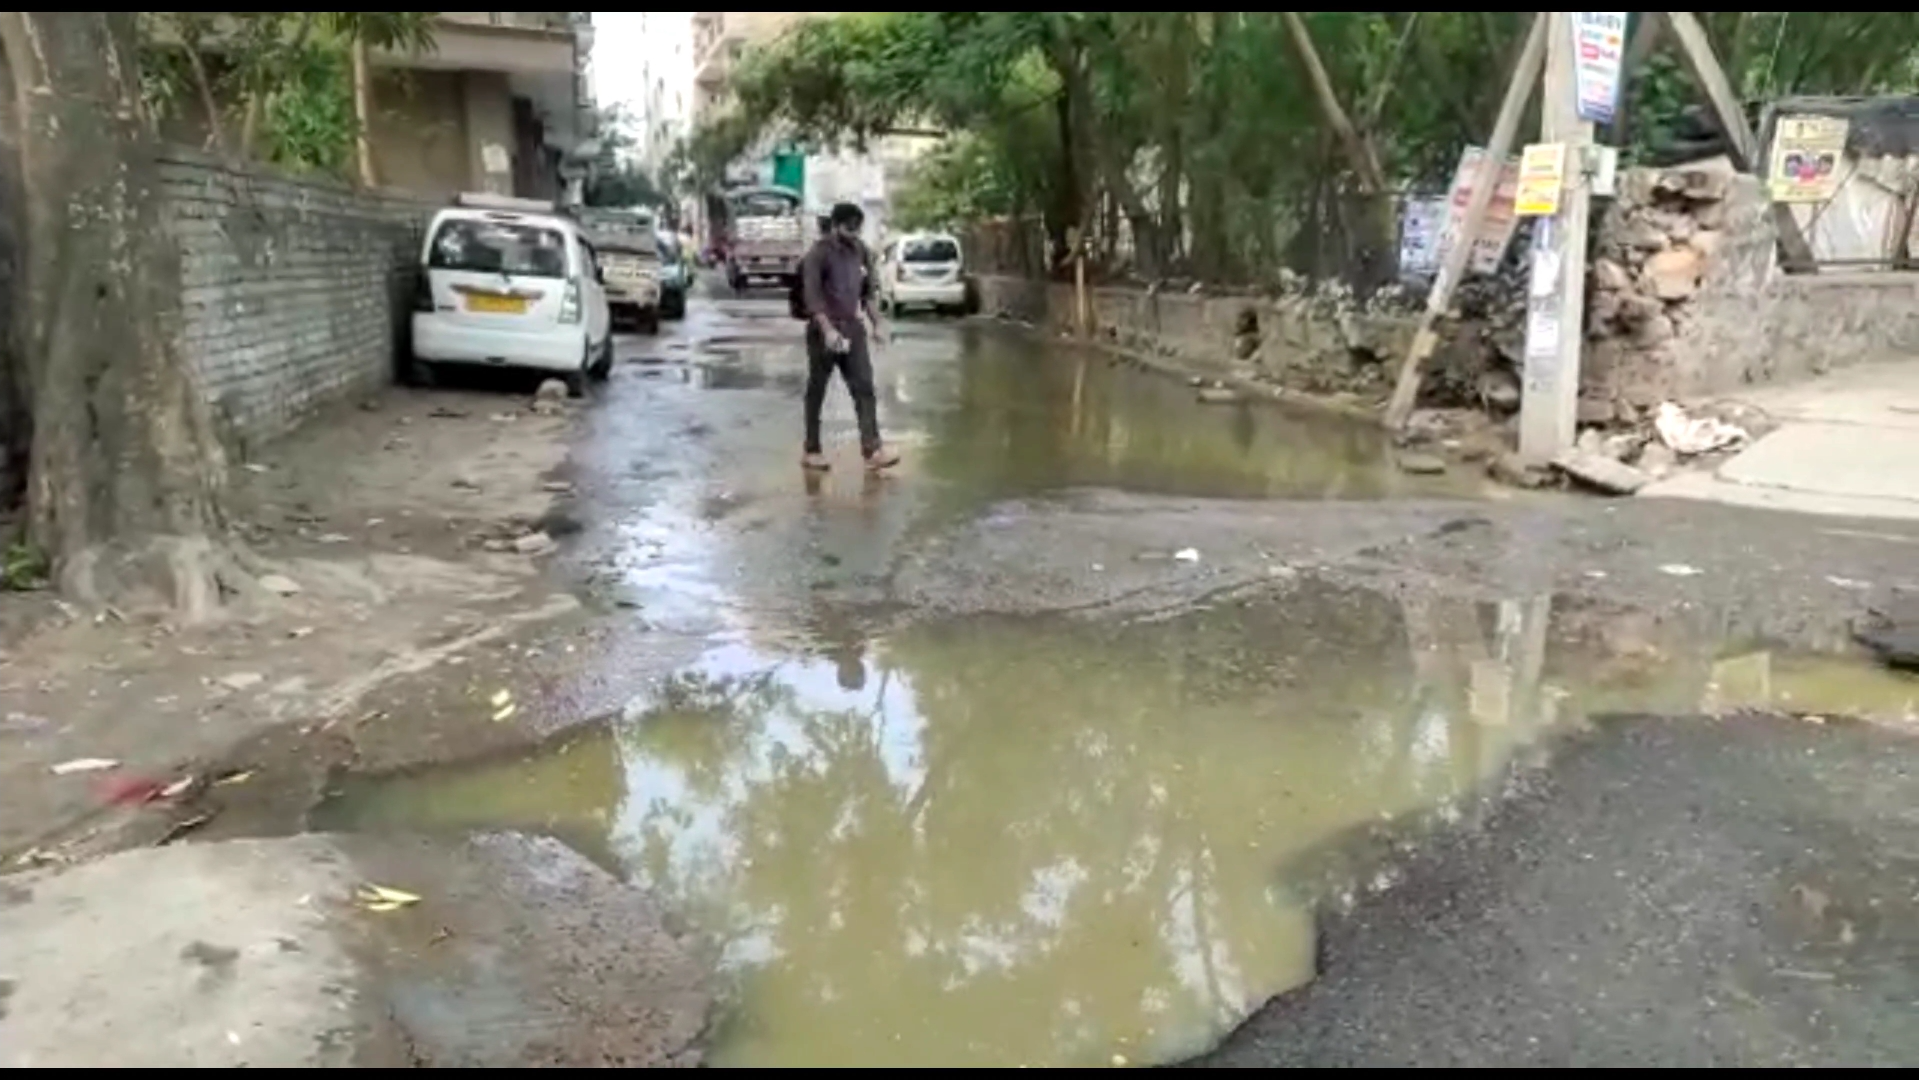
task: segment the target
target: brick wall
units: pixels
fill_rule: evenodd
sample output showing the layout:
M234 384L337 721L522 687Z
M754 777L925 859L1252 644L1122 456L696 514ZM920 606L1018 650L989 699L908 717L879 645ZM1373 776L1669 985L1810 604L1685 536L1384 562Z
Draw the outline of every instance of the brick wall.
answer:
M332 181L290 178L259 167L228 163L184 149L169 149L160 164L165 220L179 242L182 262L181 346L197 366L228 437L243 446L285 434L318 408L389 382L405 338L422 231L432 206L398 194L360 191Z

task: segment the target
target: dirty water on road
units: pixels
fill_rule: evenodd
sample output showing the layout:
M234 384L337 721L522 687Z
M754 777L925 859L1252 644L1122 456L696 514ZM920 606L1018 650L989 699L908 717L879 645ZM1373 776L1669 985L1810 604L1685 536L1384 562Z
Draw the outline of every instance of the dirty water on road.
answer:
M981 326L910 326L880 354L882 423L909 454L899 476L864 477L851 454L851 414L837 386L827 412L836 472L808 482L794 464L801 359L778 305L696 306L683 337L631 346L575 457L593 514L580 547L582 567L621 604L601 653L583 660L567 693L578 708L617 718L560 736L532 755L347 780L313 815L313 827L351 830L513 828L552 833L653 890L712 943L732 991L708 1061L721 1065L1085 1066L1170 1060L1205 1048L1265 999L1313 976L1312 894L1285 867L1354 828L1412 812L1462 813L1489 781L1548 752L1547 734L1612 708L1914 712L1919 683L1749 644L1668 640L1625 614L1545 595L1487 604L1374 591L1293 572L1250 595L1129 622L1033 616L913 620L888 614L889 574L919 537L1005 501L1098 486L1168 496L1361 499L1468 493L1457 480L1398 475L1377 432L1258 407L1201 406L1177 383ZM682 650L665 678L633 657L663 636Z
M655 891L717 945L735 993L711 1061L723 1065L1085 1065L1173 1059L1203 1049L1262 1001L1313 976L1312 902L1284 872L1290 861L1357 827L1422 809L1457 816L1487 781L1548 751L1546 736L1600 710L1768 706L1831 713L1919 702L1919 683L1809 657L1699 653L1649 667L1639 649L1606 642L1587 611L1546 598L1496 604L1411 604L1305 579L1281 594L1152 623L1117 625L1050 619L972 619L922 624L872 642L853 637L801 654L766 652L743 640L722 641L611 723L570 735L534 757L349 782L315 817L319 827L355 829L511 827L554 834ZM1387 882L1339 882L1336 893Z

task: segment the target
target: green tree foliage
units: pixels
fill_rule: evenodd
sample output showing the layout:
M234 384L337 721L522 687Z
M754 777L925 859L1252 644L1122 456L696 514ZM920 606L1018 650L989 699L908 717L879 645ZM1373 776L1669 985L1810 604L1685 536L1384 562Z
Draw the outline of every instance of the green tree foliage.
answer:
M371 48L416 53L431 50L433 12L154 12L141 15L142 81L149 113L157 124L191 115L204 119L211 148L259 157L292 170L348 172L360 126L354 108L350 53L356 42Z
M1445 184L1464 145L1486 139L1532 12L896 12L848 14L803 22L766 48L748 53L734 78L735 107L689 140L688 175L710 181L763 131L778 130L816 145L864 142L898 127L934 125L953 133L948 145L921 164L900 208L912 222L952 224L1001 215L1042 221L1060 257L1072 227L1082 228L1102 260L1145 274L1257 280L1287 265L1310 271L1369 274L1392 242L1395 193ZM1709 33L1737 89L1752 100L1790 93L1880 93L1913 87L1919 13L1704 13ZM1667 139L1681 110L1700 99L1678 65L1657 54L1636 73L1629 95L1631 149Z
M585 185L584 198L587 205L599 207L660 207L667 202L666 196L650 175L634 159L639 140L634 132L636 123L621 106L598 108L593 125L598 150Z

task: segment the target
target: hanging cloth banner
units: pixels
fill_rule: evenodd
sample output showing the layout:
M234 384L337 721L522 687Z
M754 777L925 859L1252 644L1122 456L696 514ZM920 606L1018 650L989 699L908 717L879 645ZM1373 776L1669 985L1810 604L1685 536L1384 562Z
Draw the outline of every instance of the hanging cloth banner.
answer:
M1610 124L1614 121L1620 90L1628 12L1573 12L1572 16L1578 115L1580 120L1600 124Z

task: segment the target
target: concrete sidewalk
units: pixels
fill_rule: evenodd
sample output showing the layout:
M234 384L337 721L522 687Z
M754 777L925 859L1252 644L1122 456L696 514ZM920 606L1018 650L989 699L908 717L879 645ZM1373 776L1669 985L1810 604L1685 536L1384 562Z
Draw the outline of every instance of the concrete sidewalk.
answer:
M1641 496L1682 498L1817 514L1919 520L1919 360L1854 366L1811 382L1758 389L1736 396L1737 401L1761 409L1782 425L1711 472L1684 473L1643 488Z

